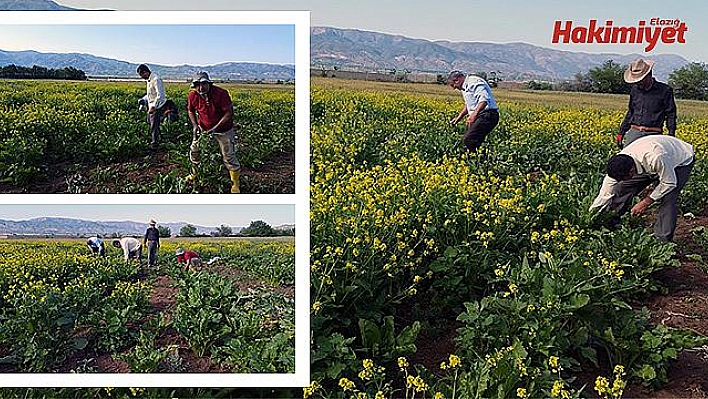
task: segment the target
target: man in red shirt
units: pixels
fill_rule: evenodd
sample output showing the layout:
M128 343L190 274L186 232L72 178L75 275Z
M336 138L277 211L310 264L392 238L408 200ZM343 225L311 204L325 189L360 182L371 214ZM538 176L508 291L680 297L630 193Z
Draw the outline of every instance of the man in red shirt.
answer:
M185 263L189 269L189 267L197 267L201 265L201 260L200 256L196 252L189 250L185 251L183 248L178 248L175 253L176 254L178 263Z
M233 105L229 94L226 90L214 85L205 71L196 74L192 81L192 89L188 96L188 115L193 128L193 134L195 138L201 131L212 135L219 144L225 166L229 171L232 182L231 193L239 193L240 164L236 156L235 143L235 133L233 119ZM187 177L188 182L195 179L194 173Z

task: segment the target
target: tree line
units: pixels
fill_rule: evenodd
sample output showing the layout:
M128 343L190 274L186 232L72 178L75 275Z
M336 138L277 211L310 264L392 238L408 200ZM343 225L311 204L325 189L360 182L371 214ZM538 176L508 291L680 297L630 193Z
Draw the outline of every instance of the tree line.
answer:
M67 67L59 69L52 69L35 65L31 67L23 67L12 64L0 68L0 78L7 79L47 79L70 80L87 80L87 77L84 71L71 67Z
M603 93L626 94L630 91L631 85L624 82L623 75L628 65L621 65L612 60L608 60L600 66L591 69L585 73L577 73L572 80L556 84L532 81L528 82L527 87L534 90L549 90L572 91ZM704 63L692 62L672 72L669 76L668 85L672 87L677 98L699 100L708 100L708 66Z
M216 237L228 237L232 236L251 237L264 237L287 236L295 236L295 228L282 230L272 228L269 224L261 220L256 221L252 221L249 226L234 234L231 227L223 224L209 234L209 236ZM179 236L186 237L208 236L204 234L198 234L196 227L190 224L187 224L180 229ZM166 236L170 236L169 228L167 228ZM163 235L162 230L159 234ZM161 225L157 227L160 229Z

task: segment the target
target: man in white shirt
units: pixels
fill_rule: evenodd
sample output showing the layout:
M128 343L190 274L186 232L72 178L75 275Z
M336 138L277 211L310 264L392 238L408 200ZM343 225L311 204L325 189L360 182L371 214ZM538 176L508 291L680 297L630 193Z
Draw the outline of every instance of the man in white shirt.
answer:
M147 81L146 95L148 111L148 120L150 127L151 140L150 149L153 152L157 150L159 141L162 109L167 101L163 82L160 76L155 72L150 70L148 66L144 64L139 64L137 71L141 78Z
M137 259L140 264L141 258L142 246L139 240L135 238L131 237L124 237L119 240L115 240L111 243L114 247L122 249L126 263L130 261L130 259Z
M497 104L489 85L484 79L474 75L466 75L459 71L455 70L449 73L447 83L452 88L461 91L465 104L457 116L450 121L450 124L454 126L466 116L466 130L463 137L463 141L467 149L472 152L476 152L488 134L495 128L499 121L499 116Z
M653 202L660 201L657 217L654 227L654 236L663 241L672 241L677 222L677 201L679 193L689 179L695 158L693 146L672 136L652 135L637 139L624 148L620 153L612 157L608 163L607 172L598 195L590 207L591 211L595 209L615 211L619 215L626 213L630 208L633 197L641 193L650 183L659 182L653 191L631 208L631 215L642 215Z
M89 248L94 256L99 254L102 258L106 256L105 247L103 242L99 236L94 236L88 238L86 243Z

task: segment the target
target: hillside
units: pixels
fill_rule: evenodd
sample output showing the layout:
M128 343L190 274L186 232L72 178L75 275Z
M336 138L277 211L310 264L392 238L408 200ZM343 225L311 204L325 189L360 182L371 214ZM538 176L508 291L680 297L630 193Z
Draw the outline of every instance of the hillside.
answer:
M495 72L507 80L528 79L541 79L554 80L569 79L579 72L584 72L611 59L623 65L628 64L635 58L648 56L637 54L617 54L607 53L597 54L563 51L522 43L499 44L495 43L436 41L410 38L403 36L351 29L341 29L329 27L313 27L311 31L311 66L318 67L361 70L403 70L442 73L452 70ZM665 80L671 72L690 62L681 56L668 54L649 56L657 62L653 72L659 80Z

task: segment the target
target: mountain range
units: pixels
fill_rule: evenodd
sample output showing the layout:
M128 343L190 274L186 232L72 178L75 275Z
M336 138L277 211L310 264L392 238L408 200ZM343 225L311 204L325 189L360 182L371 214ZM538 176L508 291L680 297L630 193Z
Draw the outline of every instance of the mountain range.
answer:
M671 72L690 62L681 56L670 54L640 54L588 53L556 50L520 42L501 44L496 43L437 41L411 38L399 35L353 29L344 29L329 27L311 27L311 67L330 70L343 69L366 71L405 71L444 74L454 69L470 72L494 72L505 80L561 80L572 79L576 73L586 73L589 69L603 65L608 59L625 66L638 57L646 57L655 60L654 76L665 82ZM70 66L83 70L90 75L134 76L135 64L83 54L57 54L40 56L33 51L18 56L23 60L17 65L30 66L34 64L54 68ZM195 67L186 65L174 67L154 66L163 76L183 78L202 68L224 79L262 79L293 79L288 73L294 74L294 66L270 66L270 69L254 71L250 74L228 63L205 67ZM49 0L0 0L0 9L11 10L41 9L46 10L69 9ZM0 53L0 65L7 63L9 55Z
M108 76L137 78L136 69L139 64L82 53L44 53L30 50L24 51L8 51L0 50L0 66L13 65L30 67L34 65L56 69L70 66L83 71L90 76ZM156 64L149 64L152 70L157 71L163 78L180 79L187 79L192 77L197 71L207 71L212 79L233 80L265 80L269 81L286 80L293 80L295 76L295 69L293 65L271 64L243 62L227 62L208 66L181 65L175 66L168 66Z
M0 234L11 235L58 235L62 236L91 235L100 234L108 237L113 234L126 235L143 235L148 226L146 222L122 221L93 221L69 218L53 217L41 217L22 221L4 220L0 219ZM176 222L172 223L161 223L157 225L169 227L172 234L178 234L180 230L188 222ZM197 234L208 234L216 230L216 226L210 227L192 224L197 230ZM241 231L242 227L231 226L234 233Z
M660 80L665 80L671 72L687 64L688 60L680 56L670 54L656 55L570 52L546 48L525 43L511 43L503 44L476 42L433 41L377 32L327 27L312 27L311 32L311 66L328 69L383 70L430 72L444 74L454 69L471 72L494 72L506 80L518 80L539 79L556 80L571 79L576 74L601 65L609 59L625 66L638 57L646 57L655 60L654 75Z
M60 11L76 10L73 8L62 6L50 0L0 0L0 10L37 10Z

